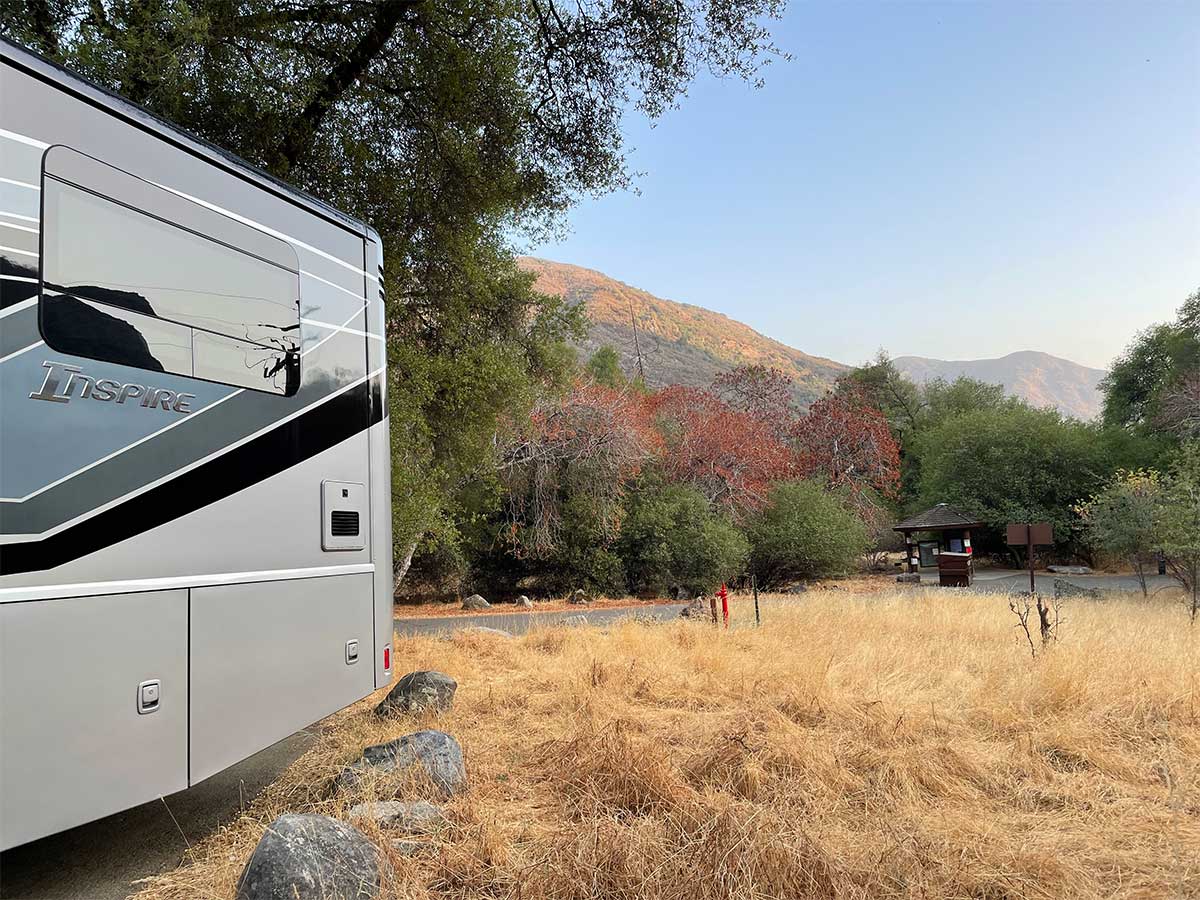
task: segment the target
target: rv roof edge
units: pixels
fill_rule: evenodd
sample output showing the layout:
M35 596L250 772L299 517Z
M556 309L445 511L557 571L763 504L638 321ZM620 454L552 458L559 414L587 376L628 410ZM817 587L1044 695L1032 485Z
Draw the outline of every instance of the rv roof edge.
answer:
M16 44L0 35L0 53L10 65L21 68L34 77L67 87L85 101L105 107L109 112L127 119L130 124L149 130L191 152L203 156L214 164L228 167L229 171L258 182L259 186L306 205L314 213L364 236L368 235L369 225L336 209L323 201L259 168L200 136L164 119L147 109L60 65L29 49Z

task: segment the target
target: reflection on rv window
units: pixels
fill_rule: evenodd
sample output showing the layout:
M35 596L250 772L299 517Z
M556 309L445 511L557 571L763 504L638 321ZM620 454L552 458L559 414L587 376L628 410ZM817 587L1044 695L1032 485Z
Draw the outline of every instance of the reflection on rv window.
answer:
M47 344L61 352L285 395L293 394L299 386L299 309L297 272L153 215L155 210L139 210L47 175L44 182L42 326Z

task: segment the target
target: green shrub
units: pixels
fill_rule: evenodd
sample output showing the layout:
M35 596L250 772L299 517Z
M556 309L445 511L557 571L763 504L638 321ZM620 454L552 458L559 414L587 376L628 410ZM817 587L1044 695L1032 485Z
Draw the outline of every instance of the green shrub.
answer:
M751 569L764 587L780 586L799 579L834 576L850 571L869 545L868 529L855 513L846 507L838 495L827 491L817 482L797 481L778 484L772 491L768 505L753 518L747 530L750 544Z
M711 592L721 583L743 573L748 547L745 537L723 514L714 511L704 496L692 487L683 485L665 485L655 477L649 476L642 479L627 499L627 513L616 548L623 561L628 587L639 595L660 595L676 585L692 595Z
M543 559L531 562L541 581L552 594L564 594L582 588L590 593L621 596L627 593L622 563L612 546L616 536L616 519L604 515L610 509L587 494L575 493L562 501L562 524L553 551Z

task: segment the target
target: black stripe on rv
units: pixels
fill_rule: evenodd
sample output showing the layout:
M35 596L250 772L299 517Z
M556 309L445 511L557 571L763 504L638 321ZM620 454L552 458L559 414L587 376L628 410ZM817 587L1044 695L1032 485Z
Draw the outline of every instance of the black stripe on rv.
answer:
M378 377L364 382L252 440L120 504L46 538L32 542L0 545L0 575L46 570L93 553L181 517L270 478L358 434L382 419Z

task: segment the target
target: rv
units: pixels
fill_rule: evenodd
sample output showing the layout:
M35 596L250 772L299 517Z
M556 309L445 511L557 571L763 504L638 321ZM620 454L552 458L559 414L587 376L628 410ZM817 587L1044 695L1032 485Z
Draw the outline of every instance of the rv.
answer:
M9 848L189 787L378 689L391 679L392 589L389 449L380 239L372 229L31 53L0 40L0 849Z

